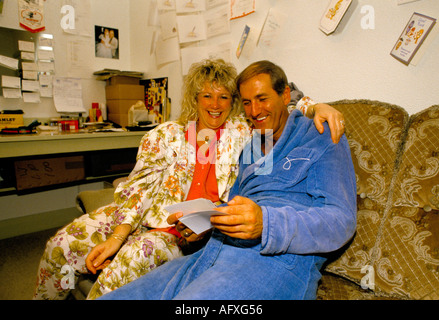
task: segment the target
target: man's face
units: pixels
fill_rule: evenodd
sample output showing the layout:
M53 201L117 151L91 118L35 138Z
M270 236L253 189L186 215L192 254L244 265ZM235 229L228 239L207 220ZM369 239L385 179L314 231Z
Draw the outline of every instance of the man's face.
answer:
M270 133L266 129L273 129L273 140L277 141L281 135L284 127L288 118L288 111L286 106L290 100L290 91L288 86L280 96L272 87L270 75L266 74L260 74L242 83L239 88L243 103L244 108L246 115L253 124L255 129L260 129L263 135Z

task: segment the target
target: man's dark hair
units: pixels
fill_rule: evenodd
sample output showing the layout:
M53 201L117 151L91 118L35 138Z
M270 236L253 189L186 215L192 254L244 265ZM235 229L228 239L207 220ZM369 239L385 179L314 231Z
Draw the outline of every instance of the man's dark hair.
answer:
M288 83L287 77L285 73L282 68L275 64L267 60L262 60L251 64L240 73L236 79L236 85L239 92L241 84L251 78L260 74L266 74L270 75L272 87L280 96L283 93Z

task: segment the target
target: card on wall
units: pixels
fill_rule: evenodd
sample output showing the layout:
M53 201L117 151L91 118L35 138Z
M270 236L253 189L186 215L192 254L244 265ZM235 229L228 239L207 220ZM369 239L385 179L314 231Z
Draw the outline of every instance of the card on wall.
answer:
M322 17L320 23L319 29L328 35L334 32L343 18L350 5L353 0L331 0Z
M421 14L415 12L411 17L402 32L395 44L390 54L395 58L403 63L407 65L411 63L412 59L414 58L424 41L427 37L437 21L434 18Z

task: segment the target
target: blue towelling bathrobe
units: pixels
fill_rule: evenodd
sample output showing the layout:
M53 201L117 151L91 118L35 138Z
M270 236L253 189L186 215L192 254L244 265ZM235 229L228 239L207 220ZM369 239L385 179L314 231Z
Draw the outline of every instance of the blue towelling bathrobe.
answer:
M252 142L246 146L240 159L239 175L230 193L230 200L236 195L250 198L263 209L263 230L261 238L256 240L244 240L228 237L216 230L204 248L191 255L174 260L133 282L103 297L114 299L248 299L315 299L318 282L321 276L320 269L325 259L324 254L338 249L348 242L355 232L356 220L356 189L355 176L349 147L345 135L337 145L332 142L328 125L323 134L319 134L312 121L302 116L296 109L290 115L281 137L270 152L265 156L260 153L259 135L255 133Z

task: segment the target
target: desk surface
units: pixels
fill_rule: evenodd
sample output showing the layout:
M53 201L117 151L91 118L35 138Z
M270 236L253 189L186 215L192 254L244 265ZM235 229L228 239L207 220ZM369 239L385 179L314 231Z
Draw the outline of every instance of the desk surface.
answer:
M24 135L0 135L0 158L19 157L37 155L77 152L129 148L138 148L141 138L147 133L144 131L133 131L131 132L100 132L88 133L84 132L76 133L44 133Z

